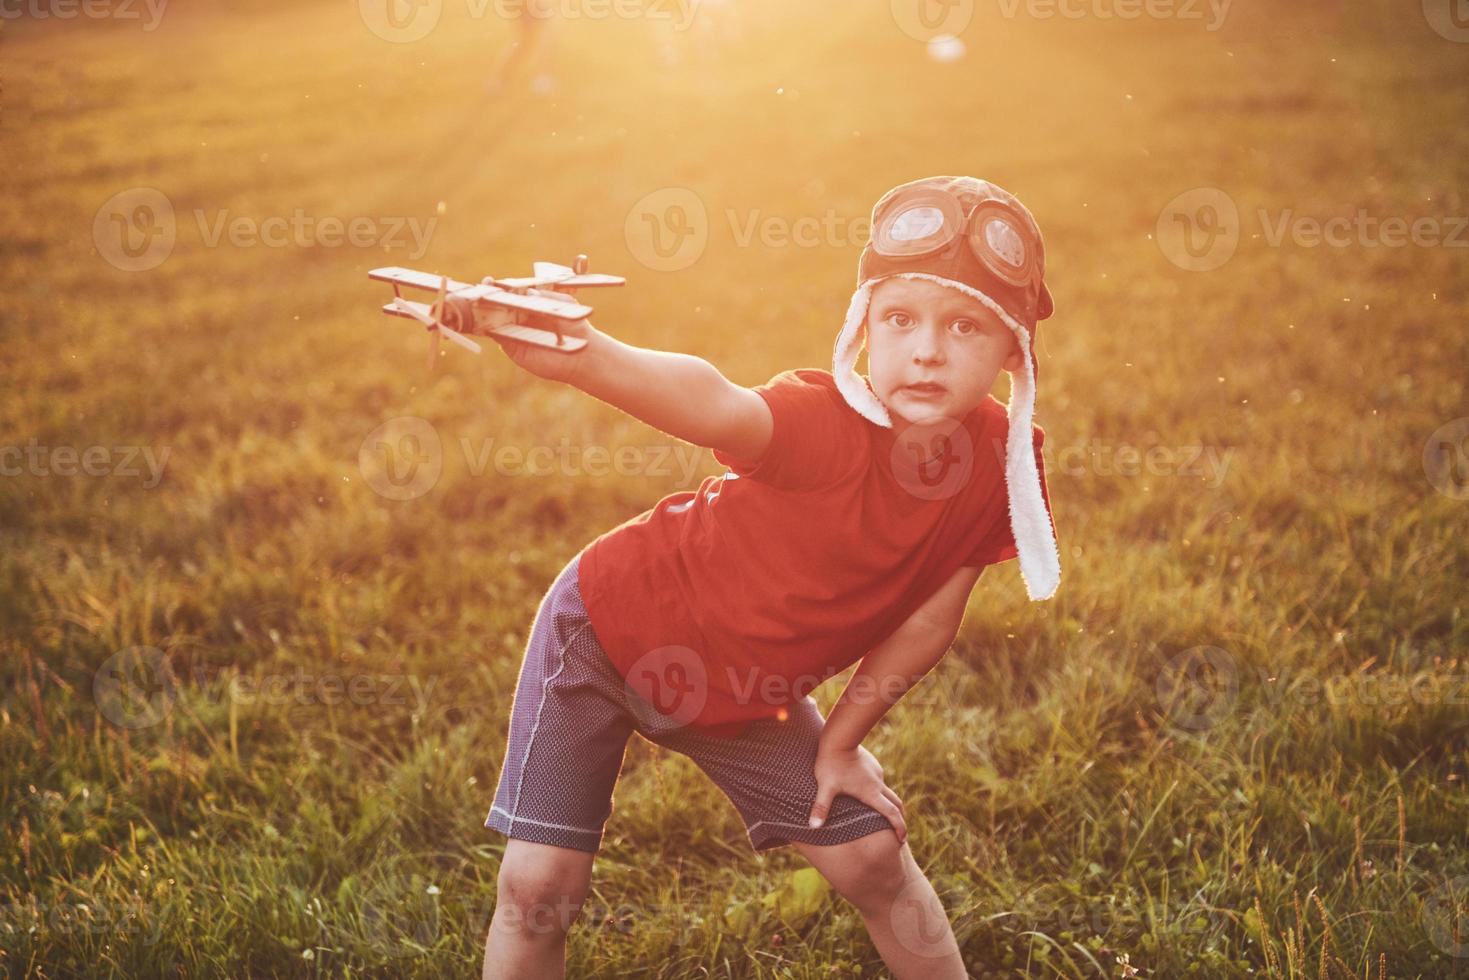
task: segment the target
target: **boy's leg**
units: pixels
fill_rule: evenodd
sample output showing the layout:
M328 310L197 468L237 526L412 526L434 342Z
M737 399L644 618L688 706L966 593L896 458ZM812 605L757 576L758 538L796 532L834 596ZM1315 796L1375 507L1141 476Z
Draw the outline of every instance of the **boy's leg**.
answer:
M839 894L857 908L882 959L897 980L924 978L963 980L967 974L945 909L933 888L913 858L906 842L899 846L896 833L888 829L840 844L817 845L795 840L790 843L817 868Z
M837 795L823 827L812 829L806 823L817 792L814 764L825 720L812 697L792 703L785 721L770 719L755 722L735 739L714 738L680 725L648 735L652 740L690 757L724 792L744 819L752 847L758 852L789 844L796 847L861 914L883 959L899 980L915 977L963 978L967 975L943 905L884 815L853 797Z
M486 825L508 837L499 872L495 910L486 942L485 977L561 977L564 973L566 935L587 893L594 856L599 849L632 725L621 699L621 682L592 631L580 593L576 558L561 571L542 601L530 634L513 699L504 760Z
M577 916L589 890L594 855L589 852L512 838L508 840L498 876L496 905L486 943L482 980L518 980L522 978L560 978L565 976L565 944L567 931Z

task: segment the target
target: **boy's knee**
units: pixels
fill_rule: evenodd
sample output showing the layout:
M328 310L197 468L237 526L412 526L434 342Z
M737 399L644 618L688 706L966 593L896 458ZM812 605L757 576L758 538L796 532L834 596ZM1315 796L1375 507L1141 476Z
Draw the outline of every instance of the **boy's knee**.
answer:
M861 911L887 909L902 892L916 869L905 844L899 844L895 833L880 832L867 835L845 845L839 860L828 861L822 870L837 893Z
M525 864L513 865L507 862L501 866L497 881L496 918L501 919L504 926L528 938L539 936L555 937L563 936L577 919L588 890L588 883L575 874L557 873L553 870Z

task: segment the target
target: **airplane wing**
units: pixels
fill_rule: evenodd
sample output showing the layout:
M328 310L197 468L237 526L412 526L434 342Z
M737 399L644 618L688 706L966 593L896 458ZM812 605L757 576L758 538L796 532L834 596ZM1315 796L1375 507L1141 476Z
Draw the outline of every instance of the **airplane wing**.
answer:
M624 277L602 274L584 274L565 277L529 277L497 279L496 283L508 288L521 289L545 286L577 288L604 286L623 286L626 281Z
M490 332L570 353L586 347L588 342L586 338L563 335L559 337L553 332L523 325L509 325L491 330Z
M564 320L575 321L588 317L593 311L593 307L540 296L523 295L482 285L457 294L466 298L483 301L512 309L541 314Z
M557 285L561 287L580 288L602 286L619 286L624 285L626 281L624 277L605 274L593 274L589 273L558 281Z
M400 267L383 267L369 272L369 278L378 281L436 291L440 288L440 276ZM449 291L457 292L461 290L471 288L472 284L450 278L447 285Z

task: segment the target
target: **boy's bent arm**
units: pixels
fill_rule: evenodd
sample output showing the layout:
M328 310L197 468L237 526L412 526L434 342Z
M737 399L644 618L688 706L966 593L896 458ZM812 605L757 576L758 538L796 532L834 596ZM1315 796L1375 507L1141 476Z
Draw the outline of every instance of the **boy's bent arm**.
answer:
M587 347L576 356L582 359L568 383L668 434L696 445L725 451L742 460L757 460L770 442L774 421L763 397L728 380L708 361L694 355L638 348L592 328Z
M883 715L931 670L951 647L961 624L967 599L982 569L968 566L962 567L913 615L865 656L827 718L819 742L819 752L854 752Z

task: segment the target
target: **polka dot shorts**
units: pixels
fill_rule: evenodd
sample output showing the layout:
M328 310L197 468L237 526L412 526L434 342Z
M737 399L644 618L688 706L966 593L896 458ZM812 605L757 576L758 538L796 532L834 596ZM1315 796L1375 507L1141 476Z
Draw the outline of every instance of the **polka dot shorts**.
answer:
M825 718L810 695L791 705L787 720L759 719L734 739L701 734L651 710L641 699L629 696L623 680L595 637L579 591L577 555L561 571L539 606L519 675L511 715L505 757L493 804L485 825L514 838L597 853L629 738L634 731L653 743L688 756L714 781L743 818L753 850L764 851L799 841L822 845L842 843L892 827L882 814L849 795L837 795L822 828L812 829L806 823L817 792L813 767Z

